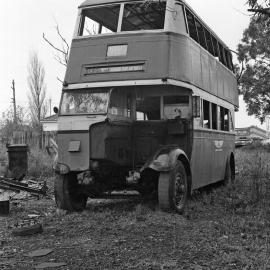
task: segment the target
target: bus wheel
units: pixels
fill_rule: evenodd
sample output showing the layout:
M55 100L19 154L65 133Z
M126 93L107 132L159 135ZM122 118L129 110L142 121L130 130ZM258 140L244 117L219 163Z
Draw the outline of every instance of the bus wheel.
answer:
M188 185L188 179L186 171L184 166L181 161L177 160L174 169L169 172L161 172L159 177L158 190L158 195L159 205L161 209L166 211L170 210L174 210L179 213L182 214L187 202L189 190Z
M86 206L87 200L87 196L81 192L80 192L79 188L79 184L77 182L76 175L71 173L64 175L56 175L54 185L54 192L56 204L58 208L70 211L82 211Z
M224 182L226 185L231 184L234 182L235 178L235 174L233 169L232 166L231 162L228 161L226 164L225 176L224 181Z

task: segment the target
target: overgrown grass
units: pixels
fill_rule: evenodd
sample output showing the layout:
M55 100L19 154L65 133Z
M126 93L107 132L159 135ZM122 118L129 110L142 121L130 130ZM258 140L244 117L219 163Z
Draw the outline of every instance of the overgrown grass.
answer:
M202 218L206 214L210 214L206 209L211 211L211 216L215 215L219 220L220 236L234 234L237 232L245 238L245 234L255 235L258 233L268 239L270 236L270 179L270 153L267 148L251 148L241 148L236 151L236 169L238 173L233 184L227 186L223 185L209 189L203 191L193 197L187 210L186 216L194 220Z
M31 177L37 178L41 178L50 177L54 175L53 169L52 168L52 164L53 166L52 160L48 154L45 150L41 150L37 148L30 148L30 150L28 154L28 175Z

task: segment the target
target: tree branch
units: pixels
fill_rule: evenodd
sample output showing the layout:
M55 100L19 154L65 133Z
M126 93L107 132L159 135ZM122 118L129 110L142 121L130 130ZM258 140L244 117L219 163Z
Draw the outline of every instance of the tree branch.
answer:
M270 8L251 8L253 9L248 9L249 13L250 12L258 13L268 15L270 16Z
M43 34L43 39L53 48L63 54L66 54L66 52L60 49L55 46L46 38L44 32Z

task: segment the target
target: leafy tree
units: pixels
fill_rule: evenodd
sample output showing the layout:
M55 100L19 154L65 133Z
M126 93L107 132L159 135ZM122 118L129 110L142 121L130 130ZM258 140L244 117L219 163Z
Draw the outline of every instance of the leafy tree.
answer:
M45 70L43 65L41 61L40 61L36 52L33 52L30 57L28 68L28 85L29 89L28 100L30 113L31 121L32 126L38 131L40 138L39 143L41 149L42 146L42 126L40 122L46 115L47 111L47 105L45 101L46 93L45 74Z
M263 123L266 115L270 113L270 37L270 28L269 26L270 16L268 20L258 20L258 16L253 16L251 20L249 27L244 31L242 41L238 46L239 60L244 61L246 68L240 80L240 94L243 94L244 101L247 103L247 110L249 115L253 115Z
M262 17L265 17L262 19L266 19L267 16L270 16L270 1L268 0L248 0L248 5L249 3L250 9L247 11L253 12L260 17L262 16L259 15L263 15Z

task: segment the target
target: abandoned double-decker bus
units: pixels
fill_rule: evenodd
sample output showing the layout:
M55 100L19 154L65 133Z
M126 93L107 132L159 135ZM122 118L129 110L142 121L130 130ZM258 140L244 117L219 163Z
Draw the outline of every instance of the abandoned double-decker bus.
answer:
M143 195L156 194L161 209L182 212L186 204L187 199L193 190L223 180L232 181L235 174L234 147L235 136L234 129L234 113L238 106L237 84L233 69L232 56L229 49L186 3L180 0L86 0L80 5L60 103L58 125L58 161L56 166L55 195L57 206L67 210L82 210L86 205L88 197L94 198L119 190L135 189Z

